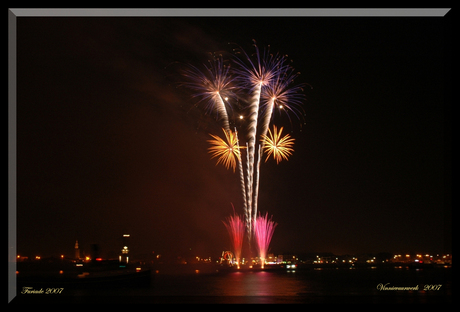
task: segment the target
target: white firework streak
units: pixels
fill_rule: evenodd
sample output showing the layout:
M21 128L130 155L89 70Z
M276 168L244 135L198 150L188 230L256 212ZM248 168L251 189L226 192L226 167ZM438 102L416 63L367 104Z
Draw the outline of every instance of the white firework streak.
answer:
M262 126L261 137L263 137L267 135L268 128L271 120L272 116L274 110L275 98L271 98L267 104L264 117L262 122Z
M245 194L246 199L246 203L247 205L245 211L246 223L248 235L248 241L250 245L252 234L252 215L250 195L250 189L252 188L249 183L250 183L249 178L249 152L246 153L246 154L246 164L247 174L246 172L247 180L247 184L245 189L246 191L246 196ZM246 143L246 150L248 151L248 143Z
M208 109L215 112L221 122L226 133L230 133L229 113L226 108L231 107L230 102L225 103L227 95L234 95L233 90L248 90L251 96L248 109L249 111L245 162L241 154L237 158L243 201L245 222L250 245L252 239L256 239L258 243L267 247L275 225L268 217L257 216L258 210L258 199L260 176L260 163L265 146L265 140L275 109L292 112L298 117L297 113L302 113L295 106L300 105L303 97L298 93L302 90L302 85L288 87L298 75L287 61L287 55L273 54L267 48L260 52L254 40L255 53L250 56L242 49L234 55L233 63L238 66L234 67L227 66L221 55L214 55L208 66L205 65L205 72L193 66L184 70L184 74L190 81L184 85L197 92L195 95L208 103ZM267 242L263 243L264 239L260 240L263 233L271 234ZM259 246L262 258L265 257L266 249ZM235 127L236 144L239 148L237 132ZM270 227L264 230L263 225Z
M228 114L226 109L225 104L219 92L218 91L216 92L215 101L217 105L217 110L219 115L223 120L223 124L224 128L226 131L230 131L230 128L228 118Z
M243 208L246 214L247 210L247 206L246 189L244 175L242 162L242 157L241 157L239 158L238 159L238 165L240 177L240 181L242 190L243 200ZM235 132L237 143L238 147L239 145L238 134L235 126ZM248 222L248 218L246 215L246 222Z
M247 195L248 203L248 214L250 219L251 219L253 203L253 197L254 165L255 145L257 129L257 125L259 110L259 105L262 85L261 81L256 87L254 91L253 100L251 104L249 125L248 130L248 167L248 174L247 178L248 182L248 191ZM251 226L249 236L251 237L252 232L252 228Z
M260 162L262 151L260 144L259 146L257 162L256 178L255 182L254 199L254 206L253 204L254 209L253 216L253 220L256 220L257 216L258 202L258 198L259 182Z

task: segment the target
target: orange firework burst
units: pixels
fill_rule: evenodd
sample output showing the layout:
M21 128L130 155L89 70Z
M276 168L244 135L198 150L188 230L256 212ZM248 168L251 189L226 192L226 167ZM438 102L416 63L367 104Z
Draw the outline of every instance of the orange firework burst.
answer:
M264 135L262 137L263 148L266 153L267 151L267 157L265 161L267 161L269 157L273 154L274 159L277 161L277 164L283 159L287 160L294 150L292 147L294 143L294 139L288 134L281 138L283 127L280 128L279 132L277 132L277 128L275 125L274 127L273 135L270 129L268 129L268 136Z
M213 145L208 149L212 156L211 158L219 157L216 165L222 163L227 169L231 166L235 173L236 163L236 159L241 160L241 154L240 149L244 147L239 146L236 132L228 131L222 129L225 135L225 140L217 136L210 134L215 140L209 140L207 141Z

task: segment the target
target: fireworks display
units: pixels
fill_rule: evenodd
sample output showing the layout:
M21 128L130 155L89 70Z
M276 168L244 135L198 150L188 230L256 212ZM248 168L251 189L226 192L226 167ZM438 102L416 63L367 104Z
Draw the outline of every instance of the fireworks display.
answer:
M241 228L245 226L249 244L254 240L263 264L276 223L268 219L268 212L265 217L258 216L258 203L260 162L263 152L267 153L266 162L272 155L278 164L282 159L286 160L292 155L294 140L290 135L282 136L283 126L278 131L275 125L272 132L269 128L274 116L275 108L287 114L292 113L298 118L301 111L300 106L303 100L302 85L291 85L299 73L294 71L285 55L273 54L267 49L260 50L254 42L255 54L249 55L240 47L234 50L233 58L226 62L221 55L213 57L207 64L203 64L203 69L190 65L183 70L183 76L188 79L183 85L192 90L194 96L205 102L207 111L216 115L223 129L224 138L210 134L213 139L207 141L212 145L208 150L212 158L218 158L217 164L222 163L227 169L232 168L234 173L238 167L243 200L244 222L236 213L224 223L230 235L238 265L241 252L242 236L244 232ZM231 130L231 114L234 113L230 99L238 99L239 104L244 103L246 112L246 144L240 144L237 129ZM245 158L242 154L242 148L246 151Z
M214 139L207 141L213 145L207 150L212 154L212 158L219 157L217 164L222 163L224 164L226 168L232 167L235 173L236 164L241 158L241 154L240 149L243 148L238 145L238 140L235 132L227 131L223 129L225 136L225 140L217 136L210 134Z
M263 147L267 154L266 162L272 154L273 158L279 163L283 159L287 160L290 155L291 155L293 150L292 146L295 140L288 135L281 137L282 131L284 127L281 127L278 133L275 125L273 133L269 130L269 136L263 135L262 137Z
M224 64L224 61L221 55L217 57L213 55L212 60L208 60L209 64L204 64L204 70L201 70L192 65L188 65L182 72L183 75L188 78L187 83L183 84L194 91L194 96L199 98L207 103L206 109L211 112L215 111L218 118L222 120L223 126L226 131L230 131L227 110L225 100L231 97L235 88L232 84L233 79L229 72L230 67Z
M254 221L254 230L256 245L258 250L260 263L262 270L264 267L266 258L268 250L269 245L275 229L277 223L268 218L268 214L268 213L264 216L259 215Z
M230 236L231 241L236 262L237 268L240 268L241 260L241 255L243 242L245 231L245 223L243 219L238 215L235 212L234 215L227 218L227 222L223 221L224 224L227 229Z

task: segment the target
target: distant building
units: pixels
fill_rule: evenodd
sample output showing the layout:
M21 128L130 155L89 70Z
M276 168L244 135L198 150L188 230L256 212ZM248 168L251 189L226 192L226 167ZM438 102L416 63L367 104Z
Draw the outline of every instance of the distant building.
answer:
M129 260L129 255L128 257L129 250L127 244L127 240L130 236L130 234L123 234L123 246L121 252L121 253L119 256L119 260L120 264L128 264Z
M296 255L290 254L280 254L276 257L274 257L274 262L278 264L296 264L298 260L298 258ZM274 255L272 254L271 254L272 256Z
M78 243L78 240L76 240L75 247L75 259L78 259L76 260L80 259L80 251Z
M268 255L266 261L267 264L277 264L277 257L275 257L273 253L269 254Z

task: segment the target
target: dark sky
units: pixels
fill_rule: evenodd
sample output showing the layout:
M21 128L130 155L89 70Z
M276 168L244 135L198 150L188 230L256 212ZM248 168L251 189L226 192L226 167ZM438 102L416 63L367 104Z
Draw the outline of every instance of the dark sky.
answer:
M206 60L208 52L232 50L229 42L236 42L250 52L253 38L261 48L269 44L271 51L289 55L293 66L302 73L295 81L312 85L305 92L305 121L289 124L288 119L277 116L274 123L285 126L295 139L295 151L289 161L262 163L258 209L269 212L278 224L270 247L274 253L328 251L336 253L387 252L443 252L451 249L450 128L450 85L448 74L452 65L450 55L449 18L101 18L42 18L18 17L17 23L17 249L19 254L72 254L75 240L88 252L90 244L98 242L105 257L119 251L121 234L131 233L130 249L135 254L159 253L177 255L192 249L198 256L217 256L231 245L222 221L232 213L232 202L237 212L242 213L242 202L237 174L216 164L207 153L209 133L219 134L219 123L194 106L196 102L186 90L176 86L178 62L199 65Z

